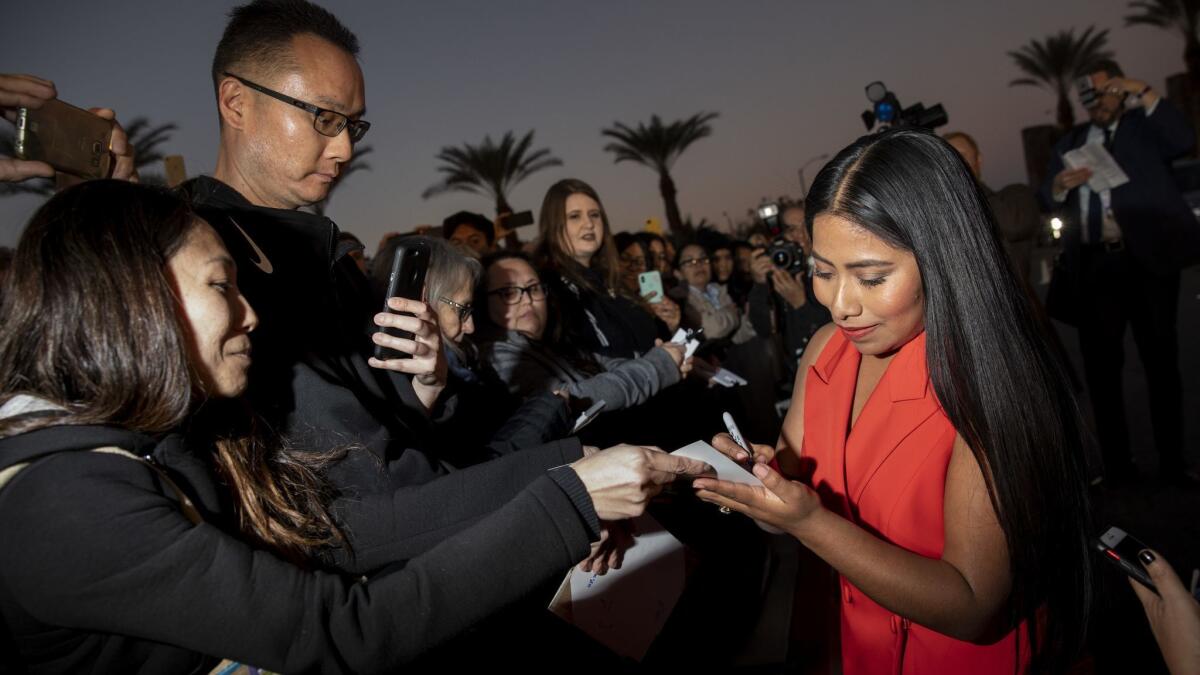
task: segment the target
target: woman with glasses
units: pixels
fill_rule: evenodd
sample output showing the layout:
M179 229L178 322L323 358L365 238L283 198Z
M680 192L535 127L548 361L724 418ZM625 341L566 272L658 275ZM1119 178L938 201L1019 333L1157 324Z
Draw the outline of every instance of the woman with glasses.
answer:
M630 297L639 300L638 305L653 314L660 322L659 336L667 340L679 329L682 317L679 305L665 295L666 280L663 279L664 294L654 291L642 297L640 275L653 269L649 267L650 253L645 243L633 233L621 232L613 236L617 247L621 269L621 281L622 291Z
M623 289L617 247L599 196L591 186L577 179L566 179L553 184L544 198L539 218L539 240L533 258L546 283L560 304L563 335L585 351L612 357L631 358L647 353L661 336L654 317L639 307L637 294L630 295Z
M522 253L503 251L484 260L484 282L481 289L480 314L489 323L485 332L489 340L482 348L483 357L507 384L510 391L525 398L543 392L563 392L584 409L599 401L604 401L606 413L641 405L662 390L678 382L690 369L690 359L684 360L684 347L672 343L660 344L639 358L621 359L569 348L570 342L561 339L562 326L537 271Z
M739 345L747 342L755 336L753 328L748 320L743 320L741 313L724 286L713 282L713 272L709 254L703 246L693 243L680 248L676 265L676 276L683 282L675 291L677 299L683 307L684 325L693 328L701 328L707 341L724 341Z
M451 466L459 468L570 435L572 420L565 399L548 393L521 398L511 395L506 385L486 362L482 361L470 337L475 331L472 300L482 272L479 261L461 253L454 245L443 239L415 237L430 246L430 256L425 285L425 298L436 311L449 371L447 386L431 413L435 426L436 442L444 461Z

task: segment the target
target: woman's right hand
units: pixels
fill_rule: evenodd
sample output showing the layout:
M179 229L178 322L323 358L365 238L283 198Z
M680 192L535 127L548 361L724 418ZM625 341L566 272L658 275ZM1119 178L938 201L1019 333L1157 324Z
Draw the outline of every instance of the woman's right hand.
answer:
M751 459L746 451L727 433L720 433L713 437L711 444L715 449L737 462L745 463ZM769 464L775 457L776 449L770 445L750 443L750 447L754 453L753 462Z
M1170 672L1175 675L1200 673L1200 604L1184 585L1166 560L1152 551L1139 552L1139 558L1159 592L1157 595L1131 578L1130 583L1142 603L1153 633Z
M668 484L684 476L716 475L707 463L692 459L668 454L657 448L628 445L618 445L578 460L571 465L588 492L598 517L602 520L618 520L640 516L644 512L646 504Z

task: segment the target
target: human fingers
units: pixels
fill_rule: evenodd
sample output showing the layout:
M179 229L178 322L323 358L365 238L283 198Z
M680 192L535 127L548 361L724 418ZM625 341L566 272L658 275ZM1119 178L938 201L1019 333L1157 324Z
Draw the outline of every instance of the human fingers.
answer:
M48 100L56 98L57 92L54 84L50 81L28 75L5 74L0 76L0 107L13 107L39 108Z
M651 479L654 483L660 485L670 483L682 476L690 476L715 475L713 468L707 463L687 457L651 452L648 457Z
M723 454L736 461L743 462L747 461L751 459L750 453L733 439L730 434L723 432L713 437L710 443L714 448Z
M54 169L48 164L38 161L31 161L0 157L0 182L17 182L36 177L53 178L55 174Z

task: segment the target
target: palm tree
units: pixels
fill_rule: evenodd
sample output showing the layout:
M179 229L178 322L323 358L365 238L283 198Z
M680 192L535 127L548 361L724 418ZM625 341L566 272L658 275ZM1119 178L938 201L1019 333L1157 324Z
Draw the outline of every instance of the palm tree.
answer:
M1148 25L1170 30L1177 30L1183 35L1185 42L1184 58L1189 78L1195 84L1200 84L1200 40L1197 35L1200 24L1200 0L1141 0L1128 3L1130 8L1138 12L1125 17L1126 26L1141 25Z
M1029 76L1012 80L1009 86L1022 85L1044 86L1058 95L1057 112L1057 124L1063 131L1074 126L1074 113L1069 97L1069 93L1076 79L1091 73L1098 61L1112 58L1112 53L1106 49L1108 33L1107 29L1096 32L1092 26L1076 37L1074 29L1064 30L1046 37L1043 41L1033 40L1018 50L1007 52L1014 59L1019 69Z
M444 146L435 157L443 164L436 170L444 176L441 181L425 190L421 195L424 199L450 192L465 192L486 195L494 201L497 215L514 212L508 201L508 195L515 186L535 172L562 164L561 160L550 155L550 150L545 148L530 152L534 131L530 130L520 140L516 140L512 132L506 132L497 145L488 135L479 146L465 143L460 147Z
M351 161L341 166L337 179L331 185L324 199L311 205L312 212L319 216L324 216L329 202L335 190L350 175L361 170L371 170L371 165L362 158L373 152L373 146L365 145L355 149Z
M615 155L615 162L632 161L653 169L659 176L659 188L664 202L668 226L673 234L687 233L687 229L681 218L676 196L678 192L669 171L677 159L694 142L711 135L712 129L708 123L717 117L719 113L697 113L689 118L675 121L665 126L657 115L652 115L649 125L638 123L636 130L618 121L600 133L615 140L605 146L604 150Z

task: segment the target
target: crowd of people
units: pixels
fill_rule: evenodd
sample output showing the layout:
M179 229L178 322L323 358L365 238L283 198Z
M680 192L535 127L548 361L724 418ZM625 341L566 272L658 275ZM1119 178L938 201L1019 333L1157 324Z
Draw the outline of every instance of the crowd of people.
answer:
M240 665L280 672L378 672L510 665L608 671L729 665L765 602L769 537L786 537L814 555L800 573L830 581L837 607L823 622L838 637L840 672L1062 672L1080 657L1091 609L1093 538L1084 450L1087 431L1068 368L1027 279L1031 194L989 190L979 181L979 150L971 136L900 127L855 140L821 169L808 195L741 240L707 229L684 237L614 231L599 193L582 179L559 180L546 190L528 249L501 246L495 221L468 211L447 216L439 233L387 236L376 251L307 206L320 201L369 128L357 37L331 13L305 0L256 0L233 10L213 58L212 84L220 117L216 170L171 190L138 184L125 134L115 125L113 177L65 185L30 218L0 281L0 670L16 672L228 672ZM1108 63L1093 78L1102 95L1086 128L1064 138L1043 197L1078 212L1063 257L1080 286L1133 283L1124 304L1076 308L1109 483L1131 479L1113 326L1132 322L1154 389L1156 439L1167 478L1186 484L1174 310L1143 301L1159 291L1178 293L1179 269L1200 259L1200 242L1164 225L1157 240L1132 227L1152 203L1182 218L1156 170L1195 142L1178 111ZM630 520L651 510L698 554L697 567L659 647L642 665L623 660L562 624L544 610L567 568L600 575L619 568L632 541ZM1140 552L1158 593L1134 585L1171 669L1183 673L1200 667L1200 607L1162 558ZM1087 170L1063 169L1060 154L1096 133L1130 169L1132 190L1087 191ZM28 75L0 75L0 107L7 113L57 97L53 83ZM396 250L429 253L419 297L386 297ZM665 452L702 439L752 473L762 486L724 480L709 464ZM0 157L0 181L56 176L50 165ZM723 412L737 419L749 443L724 433ZM796 611L823 614L827 602L816 596Z

